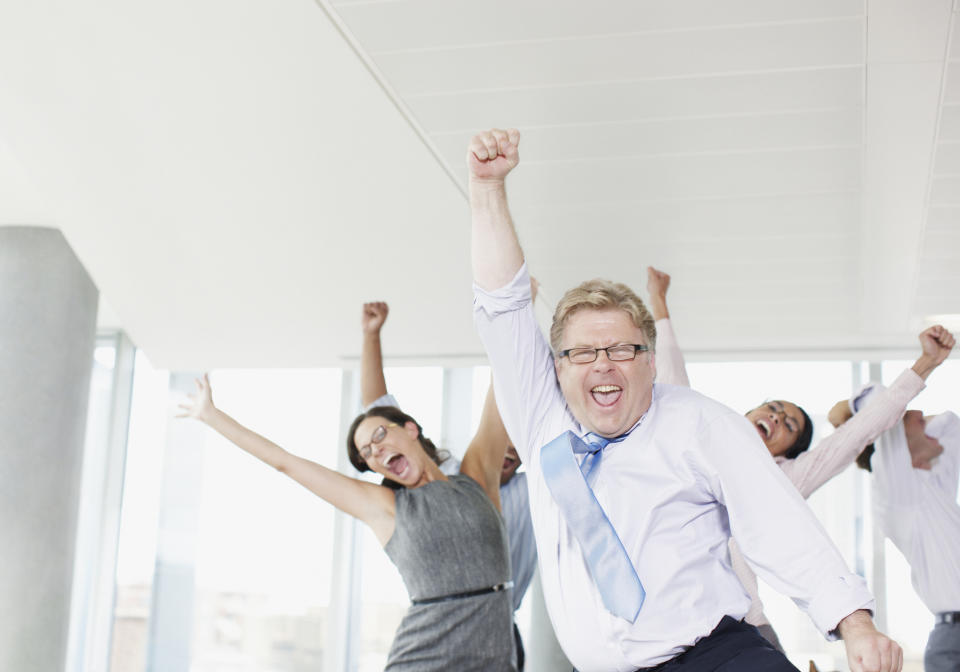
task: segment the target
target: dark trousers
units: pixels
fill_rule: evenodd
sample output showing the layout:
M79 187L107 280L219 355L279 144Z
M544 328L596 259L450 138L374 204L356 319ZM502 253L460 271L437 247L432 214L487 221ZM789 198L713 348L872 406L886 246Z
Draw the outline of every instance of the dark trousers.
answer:
M956 672L960 667L960 623L937 623L929 637L924 656L924 668L926 672Z
M513 627L515 640L517 667L518 672L523 672L525 661L525 653L520 632L515 622Z
M711 633L697 642L694 646L672 659L652 668L642 668L639 672L799 672L785 656L760 635L756 627L725 616Z

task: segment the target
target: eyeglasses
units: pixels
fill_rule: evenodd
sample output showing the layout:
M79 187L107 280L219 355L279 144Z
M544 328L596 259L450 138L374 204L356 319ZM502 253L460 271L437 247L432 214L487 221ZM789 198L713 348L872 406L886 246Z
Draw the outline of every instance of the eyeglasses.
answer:
M634 360L638 352L645 352L649 351L649 346L637 344L622 344L601 348L573 348L561 351L558 356L568 358L570 362L578 364L592 363L597 359L599 352L604 351L609 361L627 361Z
M778 415L782 416L784 424L788 431L792 433L799 431L799 426L796 420L788 415L787 416L786 409L782 403L778 401L769 401L765 404L767 409Z
M390 424L378 426L371 435L370 442L360 447L358 450L360 457L365 460L369 459L372 454L372 445L380 443L386 437L388 427L397 427L398 423L388 423Z

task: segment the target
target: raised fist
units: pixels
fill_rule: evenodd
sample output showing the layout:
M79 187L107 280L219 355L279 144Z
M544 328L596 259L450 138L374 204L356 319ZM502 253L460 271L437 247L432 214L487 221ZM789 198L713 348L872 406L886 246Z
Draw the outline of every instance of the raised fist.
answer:
M665 297L670 284L671 279L670 275L651 266L647 266L648 275L647 288L649 296L654 297Z
M492 129L477 134L470 141L467 154L467 162L471 180L488 181L503 181L506 176L519 162L518 146L520 137L519 131L515 129Z
M923 331L919 336L920 341L924 355L931 358L936 366L942 363L949 355L955 343L955 339L949 330L940 325L935 325Z
M387 317L389 311L388 304L384 302L369 302L363 304L361 326L364 333L374 334L379 332L383 325Z

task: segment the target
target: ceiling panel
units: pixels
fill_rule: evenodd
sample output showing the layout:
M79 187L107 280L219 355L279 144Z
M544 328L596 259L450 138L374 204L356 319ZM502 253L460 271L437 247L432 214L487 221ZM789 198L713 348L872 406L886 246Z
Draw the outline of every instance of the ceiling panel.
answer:
M930 205L960 205L960 176L939 175L935 175L932 180L930 199Z
M860 155L858 150L841 148L781 152L777 151L722 155L609 158L580 161L537 163L522 166L512 178L512 188L522 201L571 201L703 199L854 190L859 187Z
M719 3L711 0L685 0L665 3L659 0L599 0L588 5L575 0L525 2L522 7L509 0L496 0L480 3L469 0L402 0L386 2L332 2L333 6L370 53L409 49L429 49L482 43L538 40L629 33L673 32L733 26L861 17L864 9L862 0L818 0L799 3L792 0L736 0Z
M941 109L941 114L938 139L941 143L956 142L960 142L960 105L955 104L953 105L944 105Z
M625 121L734 115L758 115L809 110L855 108L863 105L863 68L858 66L809 71L737 74L719 76L625 82L583 82L575 85L554 87L535 86L490 92L459 91L426 96L406 95L404 99L420 123L432 133L472 133L481 128L514 126L524 129L561 124L582 124Z
M627 202L611 200L600 203L529 203L513 199L514 190L509 188L513 212L519 227L525 231L577 230L587 222L601 222L612 229L639 222L649 225L644 232L644 242L654 240L666 243L677 240L712 240L735 239L774 234L785 237L803 235L816 237L841 236L859 233L860 196L857 192L821 194L785 195L766 197L707 199L696 201Z
M861 20L845 19L825 22L771 25L759 27L735 27L706 31L589 37L577 39L471 46L450 49L374 54L374 59L385 77L401 95L463 91L490 91L523 86L553 86L588 82L695 76L699 75L848 66L863 62L863 29Z
M553 161L605 157L634 157L671 154L737 153L746 150L773 150L860 145L854 140L860 136L863 112L858 109L834 109L764 115L751 115L568 125L525 128L522 139L523 152L534 158L523 165ZM431 139L452 166L457 165L472 134L457 132L431 135Z
M960 143L954 144L940 142L937 146L934 167L934 172L940 176L949 174L960 175Z
M928 234L932 232L960 233L960 205L956 206L933 206L929 209L926 221L926 229Z

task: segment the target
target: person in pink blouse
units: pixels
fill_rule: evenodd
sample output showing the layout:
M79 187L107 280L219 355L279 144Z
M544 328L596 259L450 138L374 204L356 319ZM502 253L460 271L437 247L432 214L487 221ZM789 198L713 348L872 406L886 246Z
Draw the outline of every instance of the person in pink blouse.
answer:
M954 343L952 333L938 325L927 329L918 336L923 350L912 367L908 368L865 409L809 450L812 434L812 423L801 407L789 401L779 400L766 402L744 414L755 427L774 459L803 497L807 498L821 486L854 462L863 449L900 420L909 401L925 388L925 379L949 356ZM671 279L669 274L648 266L648 289L651 311L656 321L657 338L656 361L658 382L690 387L683 356L671 324L666 298ZM782 650L778 637L764 614L758 591L756 575L746 563L738 549L735 540L730 539L731 564L751 598L751 606L744 620L756 626L773 645ZM837 403L845 407L848 402L845 398Z

